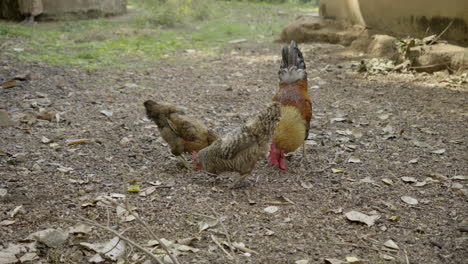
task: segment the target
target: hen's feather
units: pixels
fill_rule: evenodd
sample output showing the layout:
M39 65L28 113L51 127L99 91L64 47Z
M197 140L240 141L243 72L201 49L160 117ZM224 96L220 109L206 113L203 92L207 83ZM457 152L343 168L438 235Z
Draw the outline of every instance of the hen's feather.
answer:
M226 171L235 171L243 174L251 172L257 162L265 156L268 150L268 146L275 126L280 117L280 108L278 103L273 103L252 120L248 122L243 126L217 140L211 145L198 153L197 158L200 165L207 171L213 173L220 173Z

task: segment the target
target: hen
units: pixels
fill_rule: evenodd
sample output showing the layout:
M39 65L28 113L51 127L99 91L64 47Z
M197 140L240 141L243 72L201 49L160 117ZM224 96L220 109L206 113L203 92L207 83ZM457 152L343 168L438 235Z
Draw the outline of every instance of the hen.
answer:
M268 148L274 128L280 117L280 105L275 102L261 112L254 118L241 127L217 140L211 145L203 149L197 153L193 153L194 157L195 163L199 169L203 169L211 173L217 174L222 172L229 171L239 172L240 176L236 179L231 188L240 187L242 182L254 169L257 162L265 157L268 151Z
M200 150L208 146L217 139L217 136L208 129L201 121L185 115L185 111L181 107L165 104L157 103L151 100L144 102L146 110L147 117L155 122L162 137L168 144L172 154L176 156L183 164L187 169L194 169L192 165L186 161L182 154Z
M303 145L303 155L306 159L305 142L307 138L312 114L311 101L308 95L308 85L306 67L302 54L295 42L291 41L290 47L284 46L282 50L282 62L279 72L279 90L272 100L281 103L281 119L278 123L273 134L269 157L269 162L282 170L286 170L285 153L293 152L301 145Z

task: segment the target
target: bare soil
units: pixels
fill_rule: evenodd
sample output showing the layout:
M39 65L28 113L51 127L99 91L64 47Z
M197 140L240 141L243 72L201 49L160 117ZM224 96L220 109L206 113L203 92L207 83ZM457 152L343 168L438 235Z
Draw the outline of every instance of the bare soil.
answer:
M467 176L468 84L444 82L449 76L402 73L368 75L356 72L360 57L337 45L321 44L300 44L307 64L314 116L307 147L307 160L303 159L300 149L288 157L288 171L279 171L264 161L259 163L246 188L232 190L225 187L236 176L229 173L214 177L202 172L189 172L171 155L153 123L145 118L143 103L147 98L186 106L192 115L204 120L220 135L241 124L269 102L277 89L281 44L249 42L230 46L220 56L206 56L196 53L182 53L145 70L110 70L86 71L74 68L16 61L0 57L0 83L20 74L31 73L31 79L9 89L0 89L0 106L11 115L16 125L0 129L0 187L8 192L0 201L0 221L14 219L14 224L0 226L0 248L18 242L37 230L71 226L66 220L81 216L105 223L108 217L103 207L83 206L101 194L124 193L141 216L159 236L171 240L200 237L191 245L201 251L179 257L186 263L231 263L226 254L218 248L211 238L212 233L225 242L224 230L219 226L200 232L197 223L210 220L202 215L225 217L224 223L231 239L257 252L250 255L235 251L239 263L292 263L305 258L311 263L324 263L324 258L344 259L353 255L365 263L467 263L467 181L452 179L452 176ZM91 254L70 242L60 250L43 249L40 257L50 263L85 263ZM143 244L151 238L133 222L120 224L117 218L110 220L114 228L135 227L127 234ZM353 210L380 217L373 226L347 220L344 214ZM145 197L127 191L128 187L136 184L144 188L159 180L164 187ZM35 118L40 109L60 114L60 120L47 121ZM95 241L110 236L96 229L86 240ZM389 238L398 244L399 250L386 249L383 245ZM12 218L7 213L21 204L25 211ZM404 182L401 177L413 177L426 185L417 187L414 183ZM419 204L409 205L401 200L402 195L418 199ZM67 145L68 140L91 139L83 144ZM271 205L280 207L276 213L267 213L264 209ZM383 261L384 253L396 259ZM103 115L102 110L112 111L112 116Z

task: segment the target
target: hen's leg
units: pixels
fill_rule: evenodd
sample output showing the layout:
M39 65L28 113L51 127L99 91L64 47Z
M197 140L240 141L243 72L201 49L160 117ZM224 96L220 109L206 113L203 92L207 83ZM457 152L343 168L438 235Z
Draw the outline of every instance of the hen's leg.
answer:
M303 145L302 149L303 153L303 158L307 163L307 159L306 146L306 142L304 142Z
M177 157L179 160L187 169L192 171L196 169L184 158L184 157L180 155L181 156L177 156Z
M240 188L245 186L245 184L244 179L250 175L250 173L244 173L246 174L241 174L234 182L230 187L232 189Z

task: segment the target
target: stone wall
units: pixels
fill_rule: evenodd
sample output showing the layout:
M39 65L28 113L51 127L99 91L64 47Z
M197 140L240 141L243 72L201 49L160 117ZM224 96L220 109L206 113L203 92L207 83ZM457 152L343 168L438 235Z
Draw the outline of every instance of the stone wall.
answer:
M65 17L70 18L70 17L79 18L94 18L103 16L116 15L122 14L126 12L127 0L43 0L44 12L39 19L51 19L53 20ZM0 18L12 19L16 19L20 18L20 14L18 13L17 0L1 0L0 7L1 7Z
M464 46L468 46L468 0L320 0L320 12L323 17L346 21L353 24L357 24L367 26L373 30L399 36L411 35L417 37L423 37L429 34L437 34L443 31L451 21L454 21L442 38ZM425 32L429 29L428 33Z

